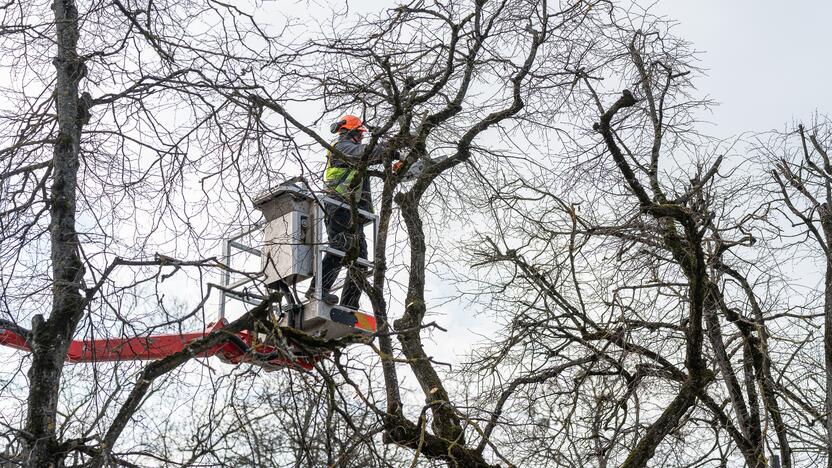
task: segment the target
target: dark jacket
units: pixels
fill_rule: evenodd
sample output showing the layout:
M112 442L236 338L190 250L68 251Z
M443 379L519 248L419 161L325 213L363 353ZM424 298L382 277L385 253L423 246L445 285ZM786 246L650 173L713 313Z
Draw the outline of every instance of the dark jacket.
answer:
M357 207L372 212L372 198L369 178L365 178L359 182L353 182L358 175L356 170L368 146L357 141L346 133L339 136L339 138L332 146L343 154L343 157L327 151L327 162L324 179L333 194L348 201L349 194L343 188L347 186L359 186L361 191ZM384 144L378 142L369 156L368 165L381 164L382 156L387 149Z

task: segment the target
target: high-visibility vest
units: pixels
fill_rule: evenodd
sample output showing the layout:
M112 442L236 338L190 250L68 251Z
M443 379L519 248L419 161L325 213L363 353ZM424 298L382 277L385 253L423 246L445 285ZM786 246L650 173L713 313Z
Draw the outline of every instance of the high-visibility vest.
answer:
M357 187L351 189L351 185L358 172L356 169L349 167L339 167L333 166L333 155L331 151L327 149L327 161L324 176L324 183L332 190L343 197L347 198L351 194L361 193L362 188L362 184L357 184Z

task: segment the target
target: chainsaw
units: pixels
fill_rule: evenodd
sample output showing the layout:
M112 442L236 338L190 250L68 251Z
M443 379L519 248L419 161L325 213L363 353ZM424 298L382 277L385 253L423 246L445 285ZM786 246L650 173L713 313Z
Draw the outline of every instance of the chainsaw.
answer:
M436 158L423 157L414 162L401 177L401 182L408 182L414 180L420 176L425 169L447 159L447 156L441 156ZM397 161L393 166L393 170L394 174L398 174L403 164L403 161Z

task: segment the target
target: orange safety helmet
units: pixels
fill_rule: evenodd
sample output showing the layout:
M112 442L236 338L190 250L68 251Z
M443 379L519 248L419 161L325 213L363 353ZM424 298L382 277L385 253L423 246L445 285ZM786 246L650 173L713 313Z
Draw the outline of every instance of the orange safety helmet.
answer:
M361 133L367 130L360 118L354 115L346 115L331 124L330 129L331 133L337 133L343 130L348 131L357 131Z

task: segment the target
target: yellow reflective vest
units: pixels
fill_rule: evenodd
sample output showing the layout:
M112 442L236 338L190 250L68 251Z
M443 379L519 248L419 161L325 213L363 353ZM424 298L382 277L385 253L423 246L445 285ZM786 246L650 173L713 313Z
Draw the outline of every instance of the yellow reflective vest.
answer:
M355 188L351 188L351 184L359 171L344 164L333 164L333 155L331 151L327 149L327 162L324 174L324 181L328 188L332 190L346 199L350 193L354 193L361 190L362 183Z
M366 145L344 136L332 143L332 147L341 152L347 160L343 162L342 158L336 158L332 151L327 150L327 161L324 173L324 182L330 190L347 201L357 200L363 209L372 210L371 202L370 185L368 180L355 180L358 175L358 170L354 168L359 164L360 160L366 149ZM381 162L381 157L386 148L384 144L378 143L369 157L369 164L377 164Z

